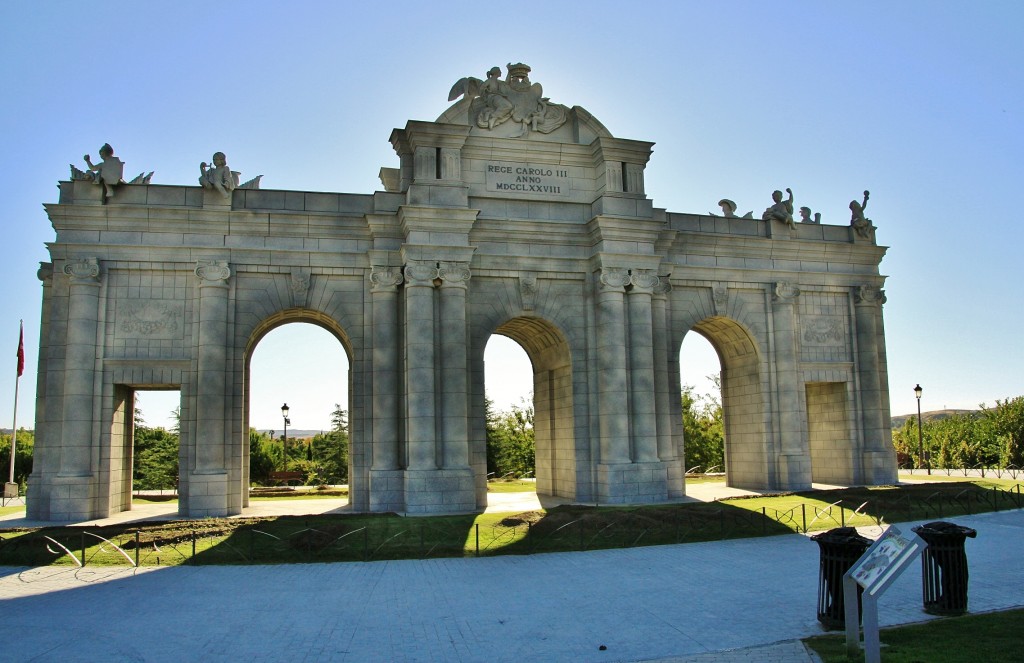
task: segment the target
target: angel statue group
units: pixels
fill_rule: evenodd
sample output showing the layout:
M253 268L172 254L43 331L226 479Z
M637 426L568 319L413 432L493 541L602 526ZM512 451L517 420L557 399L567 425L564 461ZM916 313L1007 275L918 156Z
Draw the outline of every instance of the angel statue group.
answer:
M449 102L463 96L470 101L469 120L481 129L492 130L510 120L521 127L520 131L512 137L525 137L532 131L548 134L566 123L568 109L564 105L550 103L550 99L543 96L542 86L538 83L531 83L529 77L530 67L522 63L514 64L508 63L508 75L502 81L500 67L491 67L483 81L473 77L463 77L450 89Z

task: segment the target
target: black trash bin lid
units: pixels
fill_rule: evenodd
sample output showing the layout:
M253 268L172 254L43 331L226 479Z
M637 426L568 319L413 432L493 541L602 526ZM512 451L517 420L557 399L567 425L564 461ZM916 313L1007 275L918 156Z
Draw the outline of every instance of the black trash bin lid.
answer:
M964 536L974 538L977 536L977 531L971 528L944 521L936 521L912 528L915 533L922 534L942 535L951 536Z
M874 541L861 535L857 532L856 528L850 527L841 527L839 528L834 528L823 533L812 536L811 540L821 543L837 545L845 545L870 546Z

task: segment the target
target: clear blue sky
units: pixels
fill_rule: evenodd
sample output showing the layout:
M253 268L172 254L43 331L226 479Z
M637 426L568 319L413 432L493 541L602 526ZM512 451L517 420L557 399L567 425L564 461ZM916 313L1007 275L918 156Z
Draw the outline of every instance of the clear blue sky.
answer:
M924 387L924 409L967 407L1024 394L1024 354L1016 343L1024 326L1021 205L1024 101L1024 3L1008 2L581 2L488 5L477 2L420 3L393 1L374 8L339 2L76 2L0 3L0 121L6 142L6 190L0 201L6 235L5 286L0 292L11 369L0 381L0 427L10 427L18 318L25 318L29 370L22 380L19 424L32 425L41 290L35 274L54 235L40 204L57 200L56 182L106 141L113 145L130 176L153 169L155 184L193 185L202 161L220 149L245 179L263 173L263 188L366 193L379 188L378 168L398 165L387 136L410 119L433 120L444 110L452 82L508 62L526 62L553 101L587 108L617 136L656 142L645 183L656 206L679 212L717 212L715 201L729 196L745 211L765 209L773 189L792 187L797 203L821 212L825 223L847 224L849 201L871 190L867 214L878 228L878 242L891 247L881 267L888 279L885 317L893 414L915 411L913 386ZM295 427L326 427L328 412L302 416L336 402L336 387L316 385L326 406L289 390L253 407L255 426L280 428L279 400L290 400ZM287 363L314 374L325 361L304 357L293 343ZM254 365L256 394L287 381Z

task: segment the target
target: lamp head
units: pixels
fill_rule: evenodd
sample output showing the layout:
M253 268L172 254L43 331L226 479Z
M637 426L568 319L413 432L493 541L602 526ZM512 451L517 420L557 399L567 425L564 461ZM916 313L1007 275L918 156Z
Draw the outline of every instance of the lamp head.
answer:
M281 412L283 417L287 418L289 413L289 407L286 402L284 403L281 408Z
M916 398L919 400L921 399L923 390L921 386L919 384L915 386L914 390Z

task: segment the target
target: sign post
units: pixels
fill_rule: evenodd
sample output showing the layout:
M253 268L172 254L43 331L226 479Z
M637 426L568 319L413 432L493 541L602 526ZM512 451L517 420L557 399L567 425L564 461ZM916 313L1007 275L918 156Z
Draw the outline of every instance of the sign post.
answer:
M908 564L921 554L926 544L920 537L913 533L907 536L894 526L890 526L883 534L861 557L843 577L847 650L849 655L855 655L860 648L857 588L862 587L864 646L866 663L880 663L880 646L877 604L878 599L904 571Z

